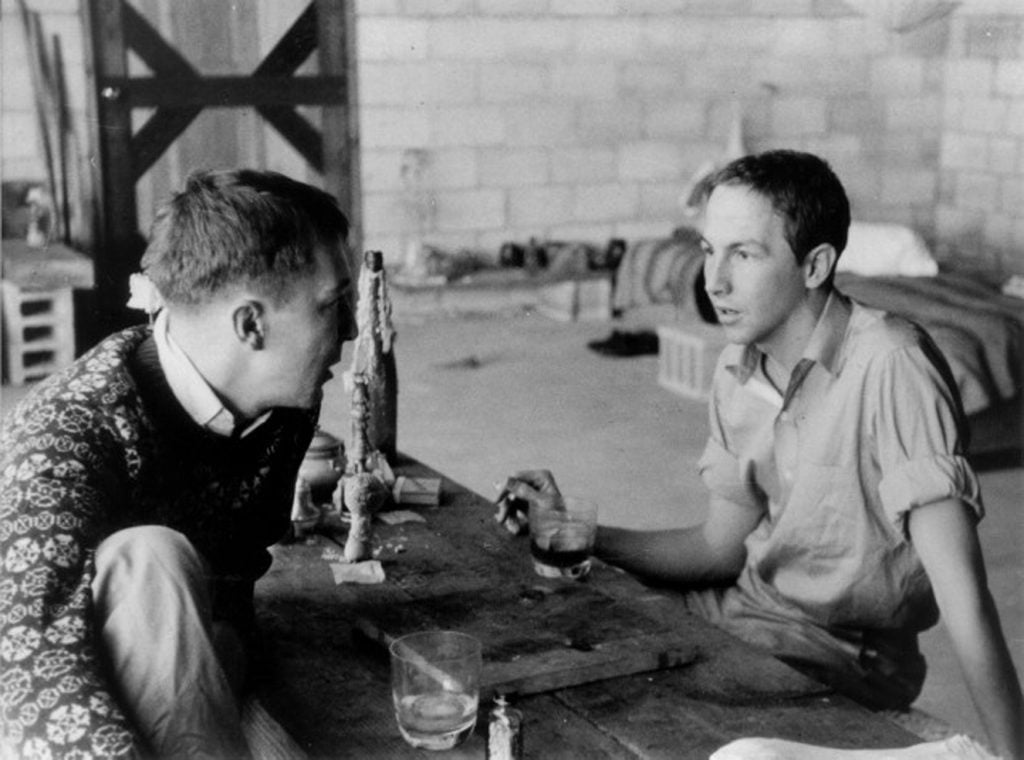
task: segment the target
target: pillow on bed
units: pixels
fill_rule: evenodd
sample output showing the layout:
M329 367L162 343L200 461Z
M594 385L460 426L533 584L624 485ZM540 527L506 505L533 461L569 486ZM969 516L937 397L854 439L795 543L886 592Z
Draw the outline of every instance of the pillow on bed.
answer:
M851 223L847 245L838 260L837 272L849 272L864 276L886 276L931 277L937 274L939 268L920 235L909 227L890 223L869 223L856 221Z

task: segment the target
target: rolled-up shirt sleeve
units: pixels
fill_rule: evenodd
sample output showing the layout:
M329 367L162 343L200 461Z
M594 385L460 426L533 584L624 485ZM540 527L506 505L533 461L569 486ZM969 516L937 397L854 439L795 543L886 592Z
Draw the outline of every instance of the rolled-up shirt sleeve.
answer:
M948 369L941 366L943 361L914 346L895 351L882 358L872 370L876 377L868 386L877 391L874 431L882 476L879 485L879 495L885 512L895 523L901 523L911 509L949 498L959 499L971 508L978 520L984 513L978 478L961 451L962 414L955 390L950 386Z
M973 470L961 456L938 455L927 458L909 461L894 468L886 474L879 486L880 496L886 512L894 521L901 520L910 509L949 498L959 499L971 508L979 520L984 514L978 480Z

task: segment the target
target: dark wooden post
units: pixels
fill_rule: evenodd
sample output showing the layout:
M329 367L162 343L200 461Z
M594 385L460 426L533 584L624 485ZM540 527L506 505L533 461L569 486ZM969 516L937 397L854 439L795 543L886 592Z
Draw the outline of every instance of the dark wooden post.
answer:
M357 63L355 39L355 4L341 0L315 0L318 20L318 50L321 73L326 76L336 76L346 83L343 105L326 105L323 110L323 145L325 189L334 195L350 220L350 263L352 272L356 274L362 261L363 234L359 156L360 145L358 120Z
M98 313L95 321L96 339L114 329L139 320L139 316L126 308L129 275L136 270L145 242L139 233L135 194L135 180L132 143L131 106L122 87L105 83L108 77L126 78L128 71L121 0L89 0L82 4L90 34L86 34L90 62L97 77L94 89L96 114L98 118L97 145L100 165L102 222L98 228L98 239L93 251L96 285L94 304Z

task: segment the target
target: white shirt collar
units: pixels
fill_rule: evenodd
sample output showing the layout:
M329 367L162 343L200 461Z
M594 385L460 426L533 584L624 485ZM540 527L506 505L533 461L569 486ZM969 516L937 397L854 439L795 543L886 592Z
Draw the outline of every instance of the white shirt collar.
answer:
M234 435L237 422L235 416L225 407L190 359L169 334L167 312L165 308L159 312L152 327L160 364L174 396L194 421L211 432L225 436ZM269 410L247 426L240 435L244 437L265 421L270 415Z

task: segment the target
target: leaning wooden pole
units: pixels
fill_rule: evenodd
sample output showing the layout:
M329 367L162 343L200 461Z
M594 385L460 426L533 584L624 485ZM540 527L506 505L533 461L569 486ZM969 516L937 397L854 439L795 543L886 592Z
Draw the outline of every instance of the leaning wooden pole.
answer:
M52 84L55 97L56 125L57 169L58 176L57 211L61 240L67 245L71 245L71 200L69 192L69 123L64 61L61 41L59 35L53 35L52 39L53 59Z
M25 0L17 0L27 49L30 79L33 90L35 110L37 119L39 145L45 166L48 183L48 190L52 198L57 192L57 187L50 119L52 108L50 101L50 79L41 29L39 14L29 10Z

